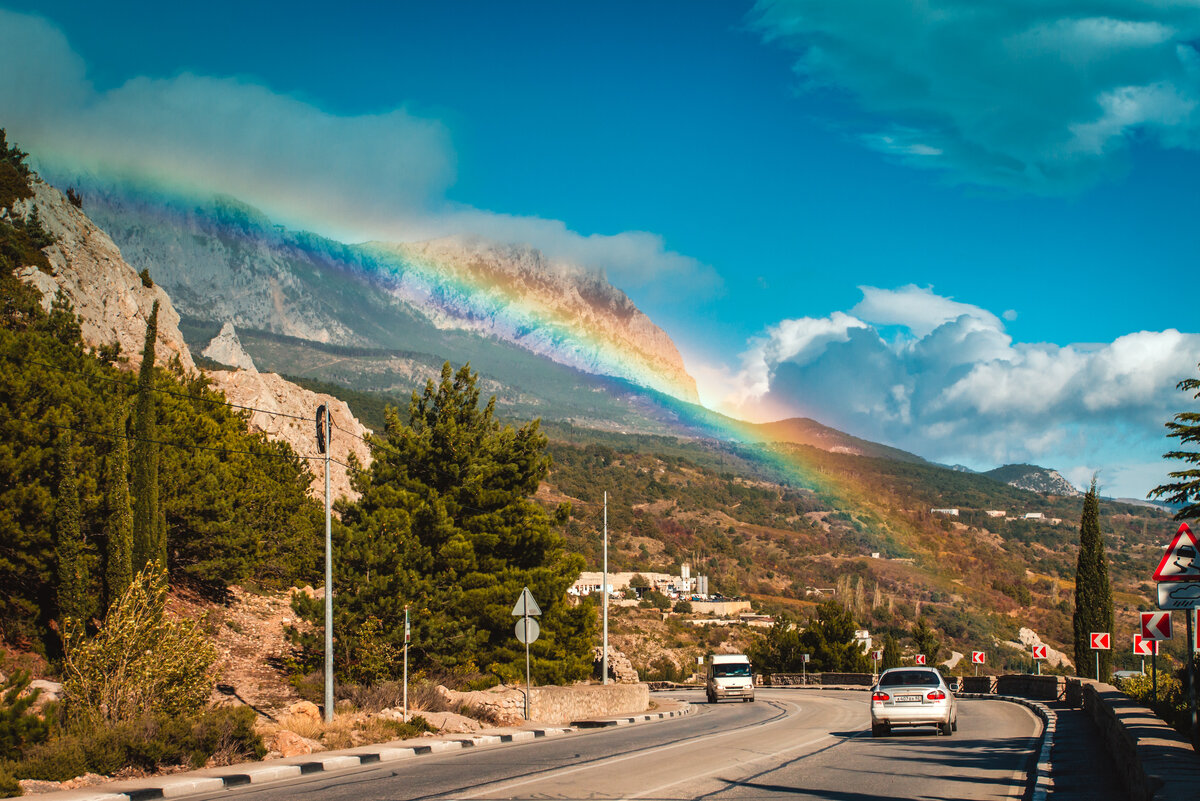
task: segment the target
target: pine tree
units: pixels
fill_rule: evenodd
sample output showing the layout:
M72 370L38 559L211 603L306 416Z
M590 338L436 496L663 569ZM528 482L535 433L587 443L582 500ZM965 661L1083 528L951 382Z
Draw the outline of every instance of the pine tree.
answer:
M888 634L884 638L882 650L882 659L880 669L885 670L902 666L901 663L902 654L898 643L892 635Z
M68 437L63 437L58 444L58 459L60 475L58 484L55 511L56 594L60 623L66 627L68 619L74 624L84 624L89 615L89 599L88 574L84 550L84 542L81 526L76 468L70 454L71 443Z
M148 321L143 349L134 419L133 472L133 487L132 569L136 572L142 570L149 561L159 558L160 509L159 498L159 447L155 442L157 438L157 425L155 399L153 391L155 351L159 305L156 300Z
M1077 675L1094 676L1095 655L1090 646L1090 634L1094 632L1113 632L1113 601L1103 540L1099 523L1098 489L1094 477L1084 500L1080 526L1080 542L1075 581L1075 608L1073 618L1075 664ZM1111 668L1111 651L1100 651L1100 679L1105 680Z
M942 643L935 630L929 627L924 617L919 616L911 634L917 652L925 655L927 665L937 665Z
M108 606L119 600L124 594L132 579L132 514L128 473L129 458L126 434L126 410L122 402L113 413L113 446L105 460L105 479L104 483L106 514L105 526L106 546L105 597Z
M548 470L547 441L535 421L516 429L495 421L495 398L481 408L476 376L466 365L455 373L447 362L439 383L429 382L423 394L414 393L405 424L395 409L388 409L385 434L374 443L372 466L354 481L361 500L345 508L334 533L335 637L335 659L346 672L355 647L353 637L372 616L380 621L379 641L397 643L402 636L404 604L411 606L413 633L411 656L424 669L484 672L507 682L524 678L524 649L512 634L511 608L526 585L542 608L541 635L531 646L533 674L537 681L563 683L589 676L596 612L590 605L569 606L566 592L584 565L581 555L568 553L544 509L531 499ZM296 603L303 615L319 625L323 618L318 604Z
M1192 467L1171 472L1167 475L1176 481L1156 487L1147 496L1153 498L1164 498L1170 503L1183 505L1174 517L1181 520L1192 520L1200 518L1200 451L1175 450L1164 454L1165 459L1177 459ZM1200 412L1181 412L1165 424L1169 431L1168 436L1179 439L1181 445L1200 443ZM1179 390L1186 392L1196 391L1193 399L1200 399L1200 379L1192 378L1181 381L1176 385Z

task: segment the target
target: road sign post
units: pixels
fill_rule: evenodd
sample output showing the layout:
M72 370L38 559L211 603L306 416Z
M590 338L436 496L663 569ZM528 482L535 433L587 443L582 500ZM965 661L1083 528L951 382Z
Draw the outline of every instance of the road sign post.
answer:
M1200 543L1186 523L1181 523L1152 576L1159 583L1159 606L1163 607L1164 593L1162 583L1178 585L1165 591L1168 600L1181 602L1188 600L1185 596L1200 596L1200 594L1180 585L1200 583ZM1192 743L1200 742L1200 723L1198 725L1195 683L1193 650L1194 644L1194 612L1189 607L1186 612L1187 644L1185 648L1190 726L1189 732ZM1193 597L1189 606L1194 607L1198 605L1197 600ZM1182 608L1178 606L1168 606L1165 608Z
M985 664L985 652L977 651L973 651L971 659L973 664L975 665L975 676L979 676L979 665Z
M1035 663L1037 675L1041 676L1041 660L1047 659L1048 647L1043 644L1041 645L1032 645L1032 657Z
M408 606L406 603L405 611L403 658L403 719L406 723L408 719L407 712L408 680L408 656L409 644L411 640L411 631Z
M1110 632L1094 632L1090 634L1090 647L1095 653L1095 677L1098 682L1100 679L1100 650L1111 650Z
M518 640L525 644L526 662L526 687L524 711L524 716L527 722L530 718L530 704L531 680L529 646L532 641L536 640L540 632L538 624L530 619L531 615L540 615L541 611L533 597L528 587L525 587L513 608L512 615L523 619L517 622L516 633Z
M807 665L810 660L810 654L806 653L802 655L801 661L802 663L802 685L807 685L806 675L806 671Z

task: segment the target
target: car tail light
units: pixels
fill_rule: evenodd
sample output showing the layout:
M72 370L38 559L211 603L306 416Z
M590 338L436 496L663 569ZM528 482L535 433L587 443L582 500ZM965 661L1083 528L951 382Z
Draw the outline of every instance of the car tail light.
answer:
M871 698L872 702L882 702L890 700L890 696L884 692L874 692Z
M945 692L939 689L940 690L935 690L928 693L927 697L929 700L938 701L945 700L947 696Z

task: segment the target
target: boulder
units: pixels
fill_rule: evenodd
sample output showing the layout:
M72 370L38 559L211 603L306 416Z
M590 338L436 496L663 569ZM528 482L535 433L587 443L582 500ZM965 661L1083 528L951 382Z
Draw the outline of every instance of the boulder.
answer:
M302 700L290 705L287 710L288 714L311 719L314 723L320 723L322 719L319 707L315 704L311 702Z
M610 646L608 650L608 670L609 678L620 684L634 684L639 683L639 676L628 657L623 653L614 649ZM603 648L599 646L593 648L593 678L598 680L602 678L603 664Z
M278 753L282 757L288 757L308 754L318 751L324 750L324 747L314 740L302 737L294 732L282 728L268 737L265 743L269 751Z

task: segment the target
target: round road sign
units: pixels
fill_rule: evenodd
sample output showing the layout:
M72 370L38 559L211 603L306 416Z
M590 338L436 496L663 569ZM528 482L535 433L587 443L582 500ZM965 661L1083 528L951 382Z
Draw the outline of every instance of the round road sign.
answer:
M536 641L540 633L540 627L536 619L530 618L522 618L516 622L515 630L516 636L519 641L524 644Z

